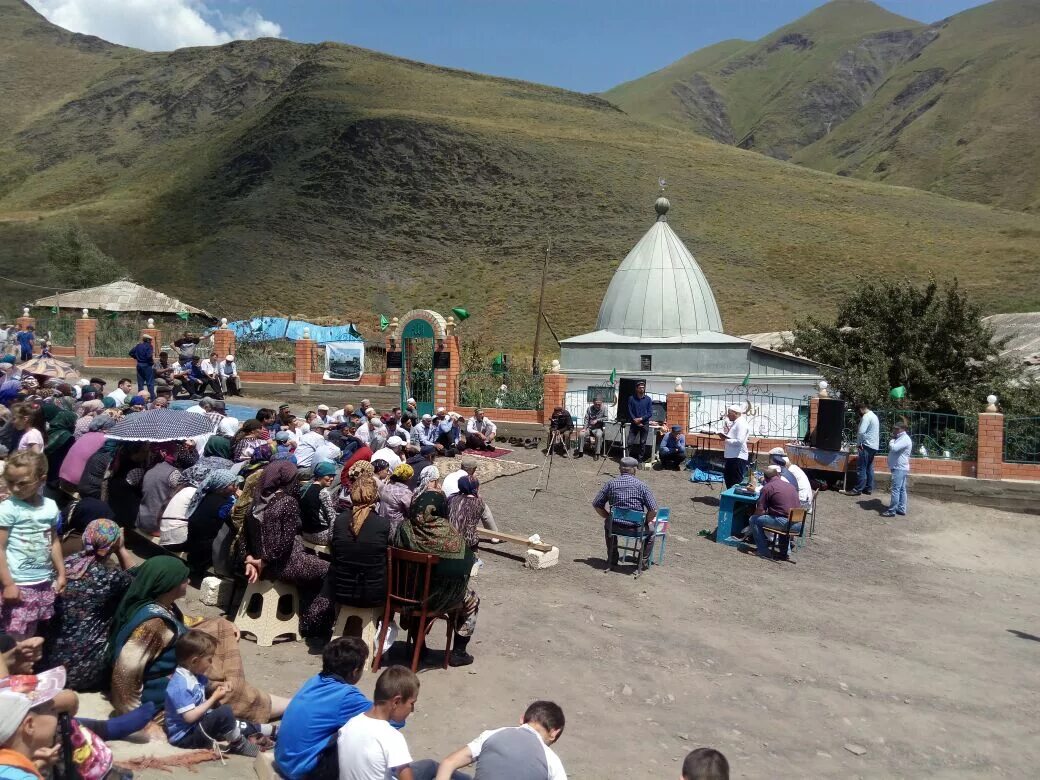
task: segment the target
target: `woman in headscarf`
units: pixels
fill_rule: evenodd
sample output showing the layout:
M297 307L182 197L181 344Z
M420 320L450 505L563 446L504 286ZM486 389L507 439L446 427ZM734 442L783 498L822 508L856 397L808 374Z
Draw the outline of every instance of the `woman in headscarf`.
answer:
M335 601L354 607L375 607L384 605L386 593L386 552L390 536L390 520L376 510L377 486L371 474L362 474L353 480L351 491L352 506L337 517L333 530L330 582Z
M66 455L75 441L73 433L76 422L75 414L54 403L44 404L43 410L44 416L47 421L47 438L43 453L47 456L48 464L47 482L53 488L57 488L60 469Z
M211 566L213 559L212 548L222 524L229 521L239 478L234 472L226 469L218 469L209 472L197 490L187 508L188 527L187 542L187 558L192 578L201 578Z
M102 482L100 498L108 503L112 507L114 515L113 519L123 528L132 528L135 524L141 500L141 483L151 456L149 444L142 442L119 443L109 463ZM107 450L107 446L94 455L99 455ZM84 473L90 469L90 461Z
M409 515L410 517L423 512L427 507L432 507L435 514L446 519L448 515L447 499L440 487L440 471L434 464L424 468L420 475L419 483L413 494L413 499Z
M67 452L58 473L60 484L63 490L70 493L76 492L89 459L105 445L106 439L105 431L115 425L115 420L107 415L102 415L97 417L83 418L90 421L87 432L77 438Z
M208 439L203 450L203 456L208 457L218 457L233 461L233 449L231 439L218 434L214 434Z
M372 463L367 460L359 460L343 468L341 476L341 487L337 498L336 507L340 512L348 510L352 504L350 493L353 483L362 476L374 477L374 471Z
M402 463L394 469L387 482L383 484L379 491L379 512L389 520L391 535L395 534L409 513L413 497L412 491L408 486L408 482L412 479L414 472L412 466Z
M66 687L78 691L97 691L107 687L110 674L110 652L109 643L112 619L119 603L131 584L133 563L123 545L121 529L110 519L91 520L82 535L83 551L65 557L67 588L56 600L54 616L48 626L41 669L65 665L67 677ZM113 552L118 562L118 567L109 566Z
M160 514L176 490L171 480L180 469L177 462L180 451L186 448L183 442L164 442L150 444L151 460L155 462L144 474L141 484L141 498L136 521L136 527L145 533L153 535L159 533Z
M117 608L112 627L112 656L114 663L111 684L111 703L118 714L126 713L146 702L154 702L158 708L164 707L166 687L177 664L174 649L176 640L187 631L184 618L175 602L187 593L189 567L177 557L163 555L146 560L138 569L132 584ZM216 638L217 648L207 676L214 684L229 683L230 691L225 701L239 719L262 724L281 716L288 701L259 690L246 681L237 644L237 632L233 624L220 617L196 624L191 627L205 632Z
M300 496L301 518L301 536L305 541L319 545L328 545L331 539L332 530L336 517L336 512L330 491L336 476L336 465L330 461L320 461L314 467L312 481L302 489Z
M314 555L306 553L298 536L301 525L301 517L298 499L298 468L289 461L273 461L265 467L253 500L252 509L247 525L247 551L245 573L251 583L260 578L284 581L297 586L301 602L300 629L303 636L320 636L330 634L334 617L333 604L321 593L330 563Z
M74 437L78 440L90 430L90 426L94 419L103 411L104 407L103 402L97 398L82 402L79 406L79 417L74 428Z
M208 464L199 463L182 472L175 470L170 476L173 492L160 513L159 524L159 544L173 552L184 551L188 537L188 509L198 490L212 469Z
M479 544L477 529L488 510L485 502L478 494L479 483L474 476L461 477L458 483L459 491L448 499L448 513L449 521L454 528L461 533L469 546L475 550Z
M470 573L475 559L474 553L463 537L440 512L444 504L444 494L429 486L416 502L417 513L400 527L397 540L398 546L412 551L438 555L439 561L433 570L428 607L431 612L448 612L454 616L454 641L448 662L454 666L464 666L472 663L474 658L466 651L476 625L476 618L479 607L479 598L469 586ZM437 480L431 480L430 485L435 485Z

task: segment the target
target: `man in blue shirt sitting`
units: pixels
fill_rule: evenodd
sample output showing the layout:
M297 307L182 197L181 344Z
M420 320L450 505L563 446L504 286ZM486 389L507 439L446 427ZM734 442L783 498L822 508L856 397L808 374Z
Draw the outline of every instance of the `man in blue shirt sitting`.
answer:
M662 440L658 450L659 458L663 468L678 470L685 459L686 453L686 445L685 436L681 433L682 427L678 425L672 425L670 431Z
M322 653L322 672L308 680L292 698L282 718L275 750L275 768L279 776L288 780L314 780L327 776L337 778L338 765L335 747L338 730L354 717L371 709L372 704L356 686L361 677L369 655L367 643L356 637L340 637L329 643Z
M628 452L640 463L646 462L647 458L645 452L650 423L653 416L653 409L652 400L645 394L645 382L640 381L636 386L634 395L629 397L627 407L630 423L628 434Z

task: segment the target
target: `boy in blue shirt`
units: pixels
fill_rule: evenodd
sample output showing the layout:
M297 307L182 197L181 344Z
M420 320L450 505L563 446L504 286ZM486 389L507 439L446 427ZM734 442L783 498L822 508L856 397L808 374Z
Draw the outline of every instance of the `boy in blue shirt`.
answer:
M282 718L275 750L275 769L282 778L293 780L338 776L337 751L328 748L335 745L337 733L350 719L371 709L373 703L355 686L361 677L369 655L368 645L358 637L340 637L329 643L323 651L321 672L308 680L292 698Z
M167 687L165 703L165 724L169 742L177 747L188 748L208 748L218 741L228 741L230 753L256 757L259 752L258 746L246 738L251 734L262 733L268 736L272 731L272 727L238 722L229 705L223 703L230 691L226 683L214 686L207 697L206 690L209 683L205 675L211 666L218 643L213 637L199 630L190 630L177 640L175 647L177 667Z

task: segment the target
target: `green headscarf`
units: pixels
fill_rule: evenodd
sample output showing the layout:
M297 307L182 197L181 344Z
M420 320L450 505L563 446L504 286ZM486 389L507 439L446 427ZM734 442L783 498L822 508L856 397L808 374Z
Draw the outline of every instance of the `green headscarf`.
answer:
M74 431L77 420L76 415L72 412L59 409L48 421L48 434L44 453L49 456L58 451L73 439ZM51 405L46 405L52 408L58 408Z
M213 435L207 441L203 453L203 457L212 456L224 458L228 460L233 460L233 449L230 439L217 435Z
M173 589L189 578L189 566L178 557L167 555L160 555L149 559L138 567L136 576L117 608L112 625L111 634L113 641L141 608L155 601L161 595Z
M115 408L116 404L115 400L107 396L105 396L102 401L104 408L108 409Z

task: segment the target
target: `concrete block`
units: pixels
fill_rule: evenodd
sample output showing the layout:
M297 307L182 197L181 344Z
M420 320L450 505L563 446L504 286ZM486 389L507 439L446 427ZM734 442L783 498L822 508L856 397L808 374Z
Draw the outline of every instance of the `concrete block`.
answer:
M254 760L254 767L258 780L278 780L278 776L274 769L274 754L272 750L268 752L261 752Z
M551 550L544 552L532 549L527 550L525 558L525 567L533 569L543 569L551 567L555 565L559 562L559 549L554 546Z
M232 582L213 576L208 576L201 581L200 588L200 601L207 606L221 606L229 600L231 595Z

